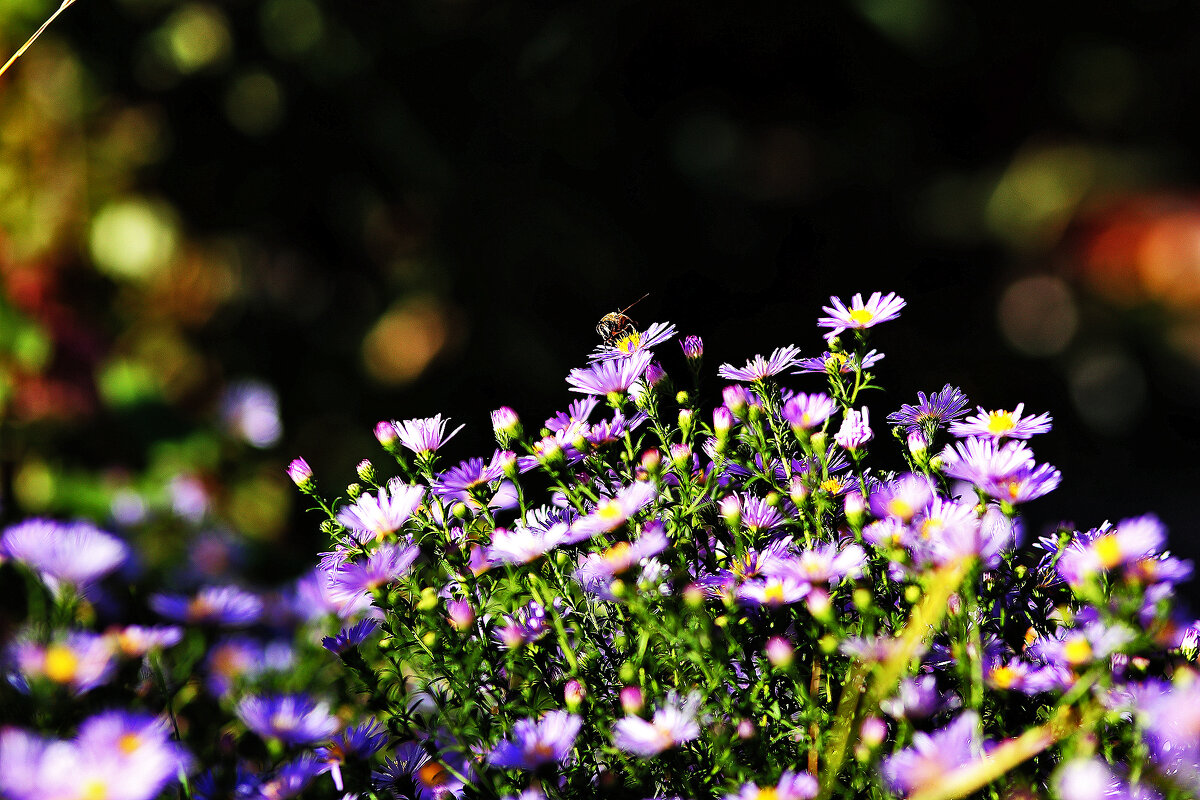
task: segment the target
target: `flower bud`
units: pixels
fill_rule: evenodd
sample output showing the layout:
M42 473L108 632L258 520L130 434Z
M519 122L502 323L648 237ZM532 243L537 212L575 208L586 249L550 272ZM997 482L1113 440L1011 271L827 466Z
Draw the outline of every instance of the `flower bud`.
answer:
M376 473L374 468L369 459L364 459L356 466L356 473L361 480L368 483L376 483Z
M652 361L647 367L642 376L642 378L648 387L655 389L659 388L668 377L660 363L656 361Z
M420 599L417 605L418 610L423 611L430 611L438 607L438 598L436 590L431 587L427 587L421 590Z
M832 604L830 596L824 589L817 588L813 588L805 598L805 602L809 611L815 619L824 622L828 621L831 617Z
M725 439L728 435L734 423L734 416L730 409L724 406L721 406L714 409L713 414L713 424L714 432L719 440Z
M723 399L724 405L735 417L742 418L745 414L749 400L749 393L743 386L736 384L723 388Z
M827 445L827 434L821 430L811 435L809 441L813 452L817 454L824 461Z
M735 495L728 495L718 502L719 513L731 530L737 528L741 520L741 500Z
M737 734L740 739L745 740L753 738L757 733L757 728L752 720L747 719L743 719L738 723L737 730Z
M765 646L766 655L771 665L779 669L785 669L792 665L794 654L794 648L784 637L775 636L768 639Z
M502 450L496 457L496 461L500 466L505 476L511 479L515 479L519 473L519 467L516 453L510 450Z
M347 495L352 501L356 501L363 493L364 489L359 483L352 483L347 486Z
M698 609L703 607L704 601L704 589L693 583L687 586L683 591L683 598L686 605L692 609Z
M918 430L908 434L907 439L907 446L910 453L914 458L919 459L926 454L929 444L929 440L922 431Z
M886 740L888 729L886 722L880 718L875 716L870 716L863 720L860 730L860 739L861 743L872 749L876 748Z
M619 677L622 682L627 684L632 683L636 675L636 669L633 663L629 661L623 663L619 669ZM638 696L640 699L640 689Z
M853 603L858 610L863 611L870 609L873 605L873 598L872 594L868 589L860 587L855 589L852 594Z
M690 469L692 458L692 452L690 447L685 444L671 444L669 449L672 463L676 468L686 471Z
M851 491L846 494L844 500L844 507L847 520L851 526L857 529L861 527L865 519L865 502L862 494L856 491Z
M392 422L386 421L379 421L374 428L374 433L381 446L388 452L392 452L397 445L398 437L398 433Z
M511 407L504 406L491 412L491 420L494 434L502 447L507 447L509 440L514 439L520 439L523 433L522 426L518 415Z
M685 338L681 343L684 356L691 366L695 366L702 359L704 352L704 347L702 339L698 336L692 335Z
M473 624L475 617L474 611L469 601L464 600L451 600L447 602L448 620L452 627L461 632L469 630Z
M661 472L662 453L656 448L649 448L642 453L640 460L641 467L651 476L656 476Z
M684 390L680 390L675 397L676 403L681 406L685 406L689 404L690 400L690 396L688 392Z
M685 438L690 436L693 427L694 413L690 408L684 408L679 411L678 418L678 424Z
M539 462L543 464L552 466L560 464L564 459L564 455L561 446L553 436L546 436L535 445L535 449Z
M304 458L296 458L287 466L287 472L290 478L297 487L302 491L309 492L315 487L315 483L312 470Z
M789 497L796 506L801 506L807 499L810 493L808 486L804 483L804 479L802 475L795 475L790 479L789 490Z
M569 679L564 687L564 702L568 709L573 712L577 710L586 696L586 691L583 685L576 679Z
M644 706L644 701L643 694L640 688L636 686L627 686L620 691L620 700L622 708L627 715L635 715L641 712Z

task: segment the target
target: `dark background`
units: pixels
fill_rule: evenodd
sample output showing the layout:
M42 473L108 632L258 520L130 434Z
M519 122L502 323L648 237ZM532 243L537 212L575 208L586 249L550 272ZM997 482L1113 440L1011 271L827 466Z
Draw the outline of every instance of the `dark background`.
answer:
M491 452L489 410L511 404L532 427L570 400L563 377L596 344L596 320L650 292L631 315L641 323L664 319L705 338L713 394L716 367L791 343L816 356L823 345L814 321L832 294L896 290L910 303L899 321L878 329L883 394L869 399L875 420L949 381L982 406L1052 413L1056 429L1032 442L1038 455L1064 471L1062 488L1027 509L1032 532L1065 517L1084 527L1154 510L1170 525L1174 549L1195 558L1196 413L1200 407L1200 215L1195 188L1200 146L1200 9L1188 2L967 4L933 0L808 3L406 2L287 0L188 5L159 0L80 0L3 80L0 109L13 123L1 162L44 195L82 167L62 154L79 137L91 178L49 245L37 245L27 217L0 206L8 303L57 344L38 370L18 369L10 411L14 492L5 514L73 512L72 492L22 492L25 460L40 458L52 476L99 472L154 496L140 472L165 469L145 453L212 423L218 387L239 375L264 379L278 391L285 435L271 450L179 456L215 497L213 515L241 528L246 509L229 500L280 482L286 460L303 453L331 491L353 478L354 463L378 452L370 433L375 421L444 414L469 424L450 451L452 459ZM95 215L126 197L152 198L181 243L152 277L117 275L94 266ZM286 543L294 558L260 557L268 576L299 569L320 545L300 502L275 499L255 539L270 554ZM133 402L117 403L85 384L116 354L168 377ZM78 390L66 410L20 394L28 374ZM50 9L12 6L3 30L13 49ZM179 364L139 338L170 329ZM252 456L259 488L237 495ZM666 345L667 367L683 375L676 348ZM66 80L72 93L43 99Z

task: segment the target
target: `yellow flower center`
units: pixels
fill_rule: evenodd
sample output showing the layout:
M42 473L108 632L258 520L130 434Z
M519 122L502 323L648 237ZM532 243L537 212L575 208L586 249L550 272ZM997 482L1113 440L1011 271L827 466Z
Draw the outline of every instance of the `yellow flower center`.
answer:
M130 755L137 751L142 745L140 737L134 733L125 733L118 739L118 749L125 755Z
M849 316L852 321L859 325L865 325L871 322L874 318L875 314L866 308L858 308L850 311Z
M991 682L998 688L1007 689L1014 685L1017 679L1017 671L1007 666L999 666L991 672Z
M1019 496L1021 488L1020 482L1014 480L1008 482L1007 489L1010 496L1010 499L1015 501Z
M610 523L623 521L624 516L618 503L614 501L608 501L597 508L596 513L598 517L605 521Z
M769 583L764 592L764 598L767 603L772 604L782 604L784 601L784 594L782 585L778 583Z
M1016 425L1016 421L1013 416L1012 412L1003 410L989 412L987 422L987 429L989 433L996 434L1004 434L1014 429Z
M1088 641L1083 636L1075 636L1070 639L1064 644L1063 651L1063 655L1067 662L1073 665L1080 665L1089 662L1092 658L1093 651Z
M108 788L105 782L101 779L93 779L86 780L80 788L80 792L79 797L83 800L105 800L109 795Z
M61 644L55 644L49 646L46 650L44 658L44 671L47 677L58 683L67 683L75 678L79 664L79 658L69 646Z
M778 794L776 787L767 787L765 788L758 788L754 796L756 800L777 800Z
M831 494L834 494L841 490L844 484L839 480L835 478L830 478L823 481L820 485L821 489Z
M894 497L887 503L887 509L889 514L900 519L908 520L916 513L916 509L905 499L898 497Z
M621 351L627 353L632 353L636 351L640 343L640 333L636 332L632 332L618 341L616 344L616 348Z
M929 539L935 534L940 532L944 528L944 524L940 519L932 518L928 518L920 524L920 534L923 539Z
M1092 544L1093 551L1105 569L1111 569L1119 565L1123 561L1120 543L1114 533L1097 538Z

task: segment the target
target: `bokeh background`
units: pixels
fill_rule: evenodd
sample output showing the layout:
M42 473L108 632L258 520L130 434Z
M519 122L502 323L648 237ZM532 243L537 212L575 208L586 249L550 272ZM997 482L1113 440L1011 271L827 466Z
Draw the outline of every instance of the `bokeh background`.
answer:
M649 292L632 317L668 321L705 338L715 394L715 366L789 343L820 353L816 316L831 294L896 290L910 301L902 320L880 330L882 394L870 399L878 417L950 381L981 405L1052 412L1057 428L1034 445L1065 474L1061 490L1029 507L1030 532L1064 518L1084 526L1154 510L1170 524L1175 551L1196 558L1200 376L1200 5L1166 0L1091 5L894 0L827 2L514 2L510 0L78 0L0 83L0 514L91 515L139 540L148 565L181 559L213 576L239 565L267 581L295 575L323 544L282 468L304 454L330 492L351 481L356 461L379 452L370 433L376 420L446 414L468 426L450 450L452 459L491 452L489 410L509 403L534 426L569 400L563 377L594 345L597 319ZM43 0L0 0L0 41L7 56L54 8Z

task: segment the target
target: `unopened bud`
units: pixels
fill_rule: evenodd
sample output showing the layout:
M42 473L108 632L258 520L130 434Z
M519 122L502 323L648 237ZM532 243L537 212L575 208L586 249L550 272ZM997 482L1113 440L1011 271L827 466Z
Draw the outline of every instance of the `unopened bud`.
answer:
M907 440L907 444L909 451L916 459L926 454L929 444L929 440L922 431L918 430L908 433Z
M817 588L813 588L808 594L805 599L806 606L814 618L820 621L825 622L831 618L832 606L830 595L823 589Z
M359 483L352 483L347 486L347 495L351 500L355 501L363 494L364 489Z
M535 445L535 449L539 462L548 465L556 465L562 462L564 458L562 448L558 441L552 436L546 436Z
M376 438L384 449L391 452L396 445L398 440L398 433L392 422L386 421L379 421L374 428L374 433Z
M494 434L502 447L506 447L511 439L520 439L523 433L522 426L518 415L511 407L503 406L491 412L491 418Z
M672 464L679 469L686 470L690 468L692 459L692 452L690 447L685 444L673 444L669 447Z
M702 359L704 352L704 347L702 339L698 336L692 335L685 338L681 343L681 345L685 359L693 366Z
M865 502L862 494L856 491L852 491L845 494L844 505L847 520L852 527L857 528L861 527L865 519Z
M651 448L644 451L641 456L640 463L643 469L651 476L656 476L661 472L662 453L656 448Z
M730 409L724 406L721 406L714 409L713 414L713 426L715 434L719 440L725 439L728 435L734 423L734 416Z
M569 711L576 711L579 707L586 696L586 691L583 685L576 679L569 679L564 687L564 701Z
M636 686L625 686L620 693L620 700L622 708L627 715L635 715L641 712L644 706L644 701L643 694L640 688ZM630 672L632 672L632 665L625 664L630 667ZM624 666L621 671L624 672Z
M723 391L723 399L724 405L735 417L742 418L745 414L749 400L749 393L743 386L736 384L725 387Z
M871 608L873 604L873 597L871 592L865 588L859 587L854 590L852 594L853 603L858 610L865 611Z
M757 733L757 728L752 720L747 719L743 719L738 723L737 730L737 734L740 739L745 740L753 738Z
M741 500L735 495L728 495L718 502L719 513L726 522L730 529L736 529L740 523L741 519Z
M430 611L438 607L439 602L436 590L431 587L427 587L421 590L420 599L417 605L418 610L423 611Z
M475 617L474 611L469 602L465 600L451 600L447 602L448 620L453 627L460 632L469 630L473 624Z
M647 367L642 377L647 386L653 389L657 389L668 377L660 363L656 361L652 361Z
M312 470L304 458L296 458L288 464L287 471L289 477L298 488L307 493L315 487L315 483Z
M636 668L632 662L626 661L621 666L619 669L619 677L622 682L627 684L632 683L636 675Z
M872 749L876 748L886 740L888 729L886 722L880 718L875 716L869 716L863 722L860 729L860 740L862 744Z
M685 408L680 410L678 417L678 422L680 429L685 437L690 436L693 427L694 413L690 408Z
M364 459L356 466L356 472L360 480L369 483L376 483L376 473L374 468L369 459Z
M788 640L780 636L775 636L768 639L765 646L766 655L771 665L779 669L785 669L792 665L794 654L794 648Z

